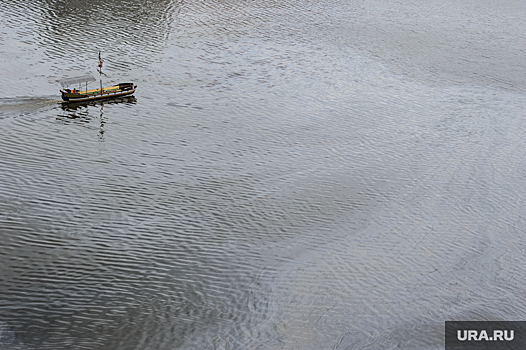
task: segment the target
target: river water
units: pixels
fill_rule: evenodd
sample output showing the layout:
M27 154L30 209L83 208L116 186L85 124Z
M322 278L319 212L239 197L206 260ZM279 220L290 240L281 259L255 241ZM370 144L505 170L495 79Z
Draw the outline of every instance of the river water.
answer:
M526 7L522 0L428 0L226 1L38 0L0 0L0 349L443 349L444 320L526 320ZM99 49L103 58L106 83L133 82L139 86L134 98L77 106L60 104L58 79L95 72Z

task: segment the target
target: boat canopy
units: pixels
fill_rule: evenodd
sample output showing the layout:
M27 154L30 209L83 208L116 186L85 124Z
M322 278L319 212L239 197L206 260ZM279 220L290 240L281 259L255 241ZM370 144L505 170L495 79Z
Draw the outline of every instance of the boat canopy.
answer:
M93 76L89 75L83 75L85 76L81 76L69 78L59 81L63 88L73 84L79 84L91 82L96 81L96 80Z

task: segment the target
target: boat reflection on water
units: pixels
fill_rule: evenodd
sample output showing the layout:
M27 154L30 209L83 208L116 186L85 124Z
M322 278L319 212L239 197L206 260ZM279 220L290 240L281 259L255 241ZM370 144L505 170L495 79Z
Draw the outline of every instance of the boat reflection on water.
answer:
M96 100L81 102L62 102L61 104L64 111L74 112L75 111L81 110L86 107L91 106L101 106L115 104L127 103L136 104L137 100L135 96L123 96L125 97L120 97L109 100Z
M99 107L98 114L98 118L100 119L99 132L99 137L101 141L104 141L104 128L106 121L103 110L105 105L128 104L136 104L137 100L135 96L127 96L106 100L95 100L83 102L64 102L60 104L63 111L60 115L57 116L57 120L61 121L63 124L80 123L90 124L96 118L93 114L93 108L89 107Z

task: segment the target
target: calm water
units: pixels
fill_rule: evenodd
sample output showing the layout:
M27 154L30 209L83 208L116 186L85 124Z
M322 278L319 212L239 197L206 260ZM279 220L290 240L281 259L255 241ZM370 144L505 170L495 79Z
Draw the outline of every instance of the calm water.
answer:
M526 320L526 7L521 0L444 1L388 0L354 1L220 1L42 0L38 1L0 0L0 345L4 349L442 349L445 320ZM102 52L107 83L132 81L139 85L135 98L68 108L60 103L58 79L95 72L99 48Z

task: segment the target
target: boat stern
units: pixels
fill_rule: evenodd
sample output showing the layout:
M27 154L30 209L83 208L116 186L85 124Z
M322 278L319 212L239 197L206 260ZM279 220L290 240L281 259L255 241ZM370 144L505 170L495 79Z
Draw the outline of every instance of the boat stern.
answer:
M64 101L69 101L69 99L68 94L71 92L66 90L70 90L68 89L61 89L60 92L61 92L61 96Z

